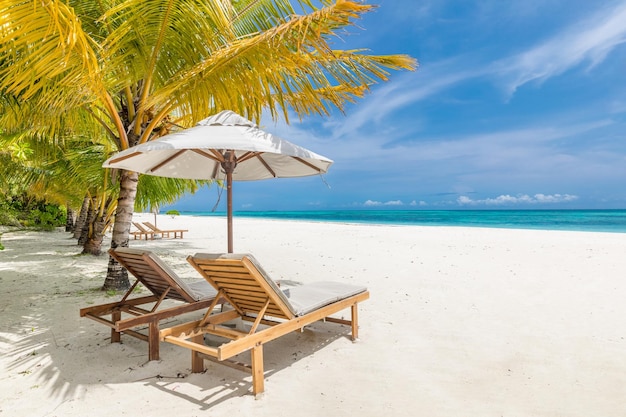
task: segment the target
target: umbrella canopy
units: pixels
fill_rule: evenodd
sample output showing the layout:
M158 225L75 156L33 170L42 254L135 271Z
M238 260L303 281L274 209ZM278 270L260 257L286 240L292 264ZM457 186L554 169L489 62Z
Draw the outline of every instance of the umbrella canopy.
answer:
M299 177L325 173L332 164L332 160L296 145L260 129L254 123L231 111L224 111L199 122L195 127L164 136L158 139L132 147L114 155L103 163L103 167L123 169L156 176L191 179L213 179L224 180L227 185L228 250L232 253L232 181L237 180L243 181L276 178Z

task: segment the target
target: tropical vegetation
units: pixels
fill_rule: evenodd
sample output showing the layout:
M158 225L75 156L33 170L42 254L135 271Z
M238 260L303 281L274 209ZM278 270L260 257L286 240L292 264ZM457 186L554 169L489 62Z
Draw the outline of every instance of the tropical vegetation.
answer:
M27 165L48 171L37 183L52 190L55 182L68 183L72 204L91 207L90 229L97 235L112 220L112 247L127 246L133 211L140 206L153 207L196 189L199 184L138 176L136 172L122 171L96 174L92 169L113 153L159 137L173 130L188 127L209 115L228 108L258 122L265 111L275 118L304 117L312 114L327 115L334 108L340 109L364 94L373 83L387 79L389 69L413 69L417 65L413 59L404 55L382 56L371 55L363 50L343 50L332 47L337 34L344 35L359 17L373 8L368 4L346 0L0 0L0 128L15 146L36 143L43 150ZM128 288L128 279L120 265L110 257L104 289Z

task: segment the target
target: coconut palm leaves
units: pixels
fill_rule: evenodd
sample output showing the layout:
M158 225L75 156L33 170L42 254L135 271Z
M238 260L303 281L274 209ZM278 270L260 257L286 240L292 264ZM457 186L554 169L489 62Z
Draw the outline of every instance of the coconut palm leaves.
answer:
M212 114L229 109L258 122L265 110L275 118L293 111L299 117L311 114L327 114L332 107L340 109L363 94L373 83L387 79L389 70L416 68L415 60L404 55L372 56L361 50L334 49L333 41L373 6L349 0L82 0L0 0L0 96L8 99L0 99L0 127L12 132L23 130L64 138L98 129L106 134L97 136L100 144L116 151L156 138L174 129L188 127ZM120 184L112 246L127 246L138 181L137 173L119 172L115 177ZM129 281L119 276L121 269L111 261L106 287L126 287Z
M0 90L6 93L37 105L42 112L51 112L56 115L62 114L64 111L94 100L94 93L101 85L98 75L99 70L98 59L94 50L97 46L83 30L80 19L70 6L60 1L4 1L0 3L1 34L0 49Z

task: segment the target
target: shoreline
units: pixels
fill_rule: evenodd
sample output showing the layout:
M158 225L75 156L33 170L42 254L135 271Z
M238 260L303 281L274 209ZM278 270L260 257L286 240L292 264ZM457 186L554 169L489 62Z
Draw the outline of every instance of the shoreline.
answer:
M532 210L393 210L367 209L369 210L315 210L293 211L242 211L234 213L234 218L244 218L270 220L311 221L317 223L350 224L358 224L392 226L419 226L478 227L514 230L545 230L626 233L626 210L616 209L560 210L556 209L550 210L540 209ZM202 217L225 218L227 213L199 212L182 212L183 215Z
M82 256L70 234L62 231L5 233L2 241L6 249L0 252L0 372L1 412L17 416L47 415L80 416L142 413L149 405L152 416L252 415L352 416L405 415L409 409L434 417L524 415L552 417L556 415L622 417L626 386L622 380L626 372L626 284L622 278L626 272L626 241L620 234L609 233L432 226L397 227L292 221L286 222L238 217L234 218L234 251L252 253L274 279L303 283L321 280L336 280L368 286L372 298L360 305L360 340L352 344L345 331L322 322L269 343L265 348L266 392L258 401L250 394L250 376L239 371L207 362L205 374L191 374L189 351L166 343L161 344L162 360L148 362L146 344L136 339L122 337L123 344L110 344L108 327L78 316L78 308L119 299L95 290L104 282L108 257ZM130 240L130 247L149 247L183 278L198 278L184 257L197 252L223 252L226 248L226 220L220 217L158 215L159 228L187 228L184 239ZM133 221L154 221L153 213L135 214Z

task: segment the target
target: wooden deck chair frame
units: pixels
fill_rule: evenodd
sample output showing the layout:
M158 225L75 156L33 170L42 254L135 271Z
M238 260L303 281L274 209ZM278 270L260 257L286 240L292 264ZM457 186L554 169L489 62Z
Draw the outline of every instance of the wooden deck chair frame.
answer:
M299 315L279 288L265 273L251 255L224 255L220 258L204 257L199 254L186 258L218 292L218 297L223 297L234 309L213 314L215 304L209 308L203 319L160 330L160 340L191 349L192 353L191 367L193 372L204 372L204 359L209 360L252 373L252 390L255 395L264 392L263 344L304 327L316 321L322 320L351 326L352 340L358 339L358 303L369 299L369 292L360 286L358 292ZM236 318L252 322L251 330L247 332L221 325ZM217 347L204 345L204 334L212 334L231 340ZM247 365L229 359L245 351L251 351L251 364ZM329 317L349 307L352 319L348 320Z
M143 237L143 239L148 240L148 239L153 240L155 232L151 230L146 229L144 226L139 223L135 222L131 223L139 230L130 232L135 240L139 237L140 241Z
M184 232L188 232L188 230L186 229L177 229L163 230L156 227L156 226L149 222L143 222L143 226L144 225L149 229L156 234L161 234L161 237L166 238L164 237L170 238L170 234L172 233L174 234L173 238L175 239L179 237L182 239L183 237Z
M114 258L137 279L119 301L80 309L80 316L90 318L111 328L111 343L121 342L121 335L125 334L148 342L148 348L149 360L159 360L159 321L190 312L206 309L215 304L214 291L206 292L207 297L199 300L188 291L180 285L180 279L150 251L119 248L109 250L109 254ZM140 282L154 294L130 299L131 295ZM158 309L166 298L183 302L173 307ZM133 329L147 325L147 335ZM110 319L105 316L111 315Z

